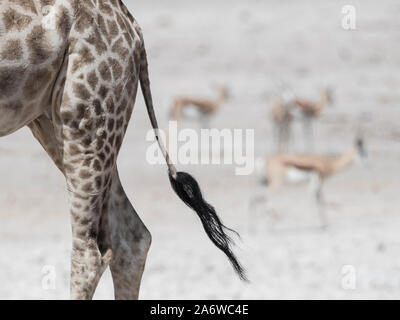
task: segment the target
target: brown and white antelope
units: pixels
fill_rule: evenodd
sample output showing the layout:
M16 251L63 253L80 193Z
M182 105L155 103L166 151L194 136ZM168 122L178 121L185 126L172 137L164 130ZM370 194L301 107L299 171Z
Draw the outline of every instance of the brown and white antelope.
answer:
M292 131L292 126L293 116L291 108L291 104L285 102L283 96L274 96L272 101L271 118L273 124L274 138L276 142L276 149L280 152L287 152L289 149L289 144L291 139Z
M333 103L332 92L330 88L324 88L320 94L320 97L316 100L312 100L300 97L297 97L291 102L295 108L299 110L301 115L303 126L305 143L306 147L309 151L313 149L314 140L313 127L313 122L319 117L329 104Z
M264 161L262 175L265 182L271 190L276 190L286 183L299 183L308 181L312 183L312 188L318 208L319 216L322 228L327 226L327 220L324 210L323 185L326 179L352 166L357 159L363 160L366 156L364 141L362 138L357 138L355 144L350 148L341 154L333 156L321 154L276 154L269 157Z
M187 118L187 110L192 108L196 110L199 117L200 121L204 126L208 127L209 122L210 118L218 112L221 108L228 98L229 94L227 86L218 86L216 90L216 98L204 98L185 96L179 96L175 98L172 104L171 114L171 118L176 121L180 121L184 118Z
M313 122L319 117L329 104L333 102L331 89L327 88L321 91L321 93L319 98L315 101L309 99L298 97L291 93L291 99L285 99L281 96L273 99L272 106L271 119L274 126L275 135L277 143L277 149L279 152L288 151L288 147L291 139L293 122L299 113L303 128L304 140L307 151L313 150L313 142L314 138L313 133Z

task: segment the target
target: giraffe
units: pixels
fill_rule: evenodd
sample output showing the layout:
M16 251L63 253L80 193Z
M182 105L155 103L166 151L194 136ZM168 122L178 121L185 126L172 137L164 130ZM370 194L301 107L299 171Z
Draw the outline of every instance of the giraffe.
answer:
M178 196L197 213L209 237L215 245L225 253L241 278L245 279L244 271L231 249L231 240L227 233L232 230L224 226L213 208L203 198L197 182L188 174L177 171L160 139L151 95L146 52L141 28L121 0L0 0L0 137L11 134L27 125L65 177L69 198L72 229L72 240L70 294L72 299L91 299L103 273L109 265L112 274L115 299L138 299L142 275L151 241L151 235L130 202L121 184L116 161L133 109L139 84L144 96L150 120L160 147L166 159L171 183Z

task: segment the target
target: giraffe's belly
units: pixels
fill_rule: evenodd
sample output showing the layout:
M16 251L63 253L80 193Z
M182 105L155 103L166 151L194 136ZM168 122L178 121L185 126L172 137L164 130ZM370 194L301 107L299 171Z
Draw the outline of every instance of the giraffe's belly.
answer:
M48 11L41 10L39 1L29 2L33 5L26 8L26 1L0 2L0 51L0 137L12 133L30 122L40 115L50 102L52 86L55 82L64 55L66 44L66 40L54 25L54 17L59 16L58 8L51 10L50 5Z
M22 65L7 66L0 60L0 137L13 133L38 117L50 108L52 87L56 79L56 72L45 64L40 68Z
M28 117L23 115L26 111L27 108L24 108L20 101L9 101L0 103L0 137L8 135L16 131L21 128L26 124L30 121L26 121Z

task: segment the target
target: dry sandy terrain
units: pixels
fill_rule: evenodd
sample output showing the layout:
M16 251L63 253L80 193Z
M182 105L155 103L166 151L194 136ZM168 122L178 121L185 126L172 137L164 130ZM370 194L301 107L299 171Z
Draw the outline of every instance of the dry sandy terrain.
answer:
M119 160L120 173L128 194L153 236L153 242L144 276L141 297L145 299L203 299L330 298L334 299L381 298L400 299L400 126L400 71L400 4L398 0L352 0L357 9L357 30L347 32L341 28L341 10L346 1L216 0L134 0L126 1L144 30L150 61L153 92L160 123L165 127L170 101L175 94L211 95L213 83L226 83L231 87L232 97L211 124L217 128L255 128L256 157L264 156L272 150L273 143L271 126L268 117L268 96L276 90L275 80L287 82L296 93L316 97L320 88L328 84L335 89L335 104L326 111L316 127L315 149L322 152L342 152L353 142L358 120L362 115L370 158L367 166L356 166L328 181L325 190L330 226L327 231L319 230L316 210L306 186L289 186L268 201L268 211L260 209L249 211L249 202L254 194L262 192L254 176L237 177L232 166L193 166L185 169L197 176L209 201L215 205L226 223L239 231L243 237L236 251L247 268L251 284L243 284L236 277L226 259L207 239L197 218L172 194L164 166L150 166L146 161L146 133L150 128L142 98L138 101ZM68 299L69 259L71 240L67 200L63 178L27 130L23 130L0 140L0 299ZM342 288L342 267L351 264L356 270L356 289L347 291ZM43 290L42 285L42 267L54 266L57 273L56 290ZM96 294L96 299L111 299L113 295L111 277L107 272ZM302 142L300 134L295 145L301 149Z

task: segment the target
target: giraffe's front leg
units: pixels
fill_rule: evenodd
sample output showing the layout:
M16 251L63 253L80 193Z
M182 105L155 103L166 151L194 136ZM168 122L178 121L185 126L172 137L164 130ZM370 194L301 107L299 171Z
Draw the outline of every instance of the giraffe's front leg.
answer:
M126 195L120 181L117 170L115 169L112 177L111 188L107 205L107 215L103 215L104 219L102 219L99 242L101 248L112 247L113 257L110 264L114 285L115 293L115 298L119 300L134 300L138 299L142 276L144 269L147 256L151 243L151 235L137 214Z

